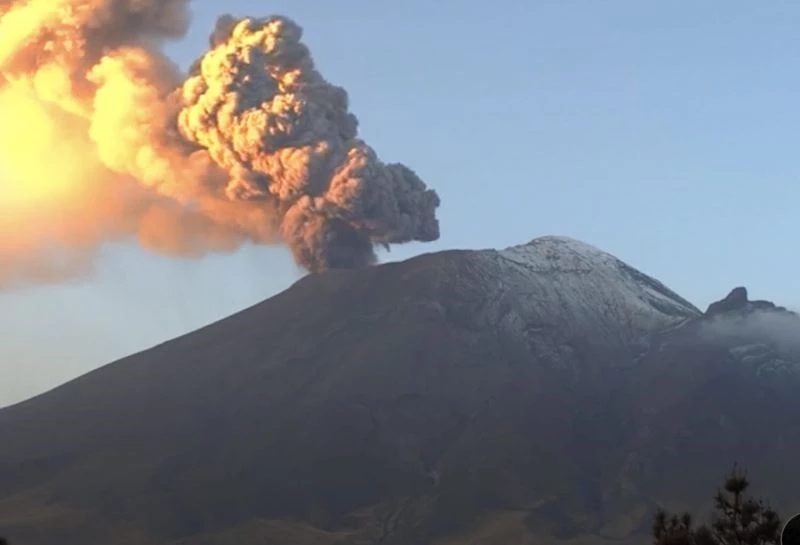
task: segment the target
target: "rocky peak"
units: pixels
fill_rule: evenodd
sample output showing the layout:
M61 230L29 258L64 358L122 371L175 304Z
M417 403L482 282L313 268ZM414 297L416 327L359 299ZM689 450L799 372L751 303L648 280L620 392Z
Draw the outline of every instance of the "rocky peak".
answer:
M724 298L718 301L711 303L705 313L707 316L711 316L744 309L748 303L748 293L746 287L736 287Z
M786 311L787 308L776 306L773 302L761 300L749 301L748 294L746 287L735 287L724 299L711 303L705 313L706 316L713 316L731 313L748 313L752 311L765 310Z

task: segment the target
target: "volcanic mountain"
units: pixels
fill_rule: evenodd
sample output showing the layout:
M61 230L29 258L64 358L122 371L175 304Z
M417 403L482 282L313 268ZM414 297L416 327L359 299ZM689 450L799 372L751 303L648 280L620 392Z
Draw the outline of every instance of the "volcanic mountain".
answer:
M210 326L99 369L40 396L0 411L0 533L17 545L310 544L453 544L645 542L655 508L707 509L716 484L735 461L747 466L755 484L784 514L800 509L800 472L794 466L800 447L800 317L768 302L751 301L741 287L704 313L657 281L597 248L565 237L545 237L506 250L447 251L380 266L307 276L279 295Z

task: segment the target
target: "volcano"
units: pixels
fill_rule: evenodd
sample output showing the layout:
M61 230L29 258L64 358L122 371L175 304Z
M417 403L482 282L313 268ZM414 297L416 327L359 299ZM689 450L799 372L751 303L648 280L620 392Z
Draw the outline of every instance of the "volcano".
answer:
M767 301L750 301L743 287L703 312L653 278L601 250L567 237L545 237L504 250L446 251L379 266L308 275L281 294L210 326L95 370L52 391L0 411L0 533L17 545L61 545L350 544L645 543L655 508L707 510L716 485L735 461L747 467L758 491L768 495L782 513L800 510L800 472L792 470L800 444L800 317Z

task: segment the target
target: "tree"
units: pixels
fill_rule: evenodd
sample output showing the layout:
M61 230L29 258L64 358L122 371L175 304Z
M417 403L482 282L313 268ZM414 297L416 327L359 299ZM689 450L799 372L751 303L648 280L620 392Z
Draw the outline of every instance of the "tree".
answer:
M722 489L718 491L714 499L714 511L709 525L694 526L692 517L688 512L681 515L669 514L662 509L657 512L654 519L653 530L654 545L780 545L781 522L779 516L761 500L750 497L747 493L750 484L745 474L734 467L726 478Z

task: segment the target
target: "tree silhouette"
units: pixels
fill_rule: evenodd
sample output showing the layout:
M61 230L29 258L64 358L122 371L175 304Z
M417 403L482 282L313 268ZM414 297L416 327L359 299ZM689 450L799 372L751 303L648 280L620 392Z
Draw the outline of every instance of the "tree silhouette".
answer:
M781 522L777 513L762 502L745 494L750 484L745 474L734 467L726 478L722 489L718 491L714 499L714 511L709 525L693 526L693 518L688 512L681 515L669 514L662 509L657 512L654 519L653 530L654 545L778 545L780 541Z

